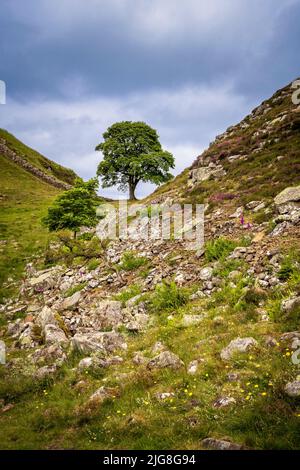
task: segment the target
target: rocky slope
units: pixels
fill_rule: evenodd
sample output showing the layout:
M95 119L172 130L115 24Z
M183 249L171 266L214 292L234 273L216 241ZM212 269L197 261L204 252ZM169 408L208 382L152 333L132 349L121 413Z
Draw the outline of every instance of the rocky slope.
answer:
M205 250L191 251L186 241L130 239L98 244L97 238L79 240L67 253L61 242L52 243L46 254L46 261L53 265L42 270L29 263L18 297L9 299L0 309L5 322L1 334L6 346L7 363L0 368L1 428L1 448L59 448L202 449L206 448L237 449L257 448L262 449L299 448L300 384L298 357L300 345L299 317L300 311L300 168L299 109L291 101L291 87L286 87L278 92L238 125L231 128L214 142L196 161L192 168L145 200L167 206L179 201L205 204Z

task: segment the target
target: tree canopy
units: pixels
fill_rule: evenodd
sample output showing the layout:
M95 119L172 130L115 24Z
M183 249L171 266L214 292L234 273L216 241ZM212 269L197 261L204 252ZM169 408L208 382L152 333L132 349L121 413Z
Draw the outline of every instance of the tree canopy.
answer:
M101 151L104 157L98 166L97 173L102 179L102 187L116 186L122 191L129 189L129 195L130 199L135 199L135 189L140 181L153 183L158 185L172 179L172 174L168 171L175 166L173 155L169 152L163 150L161 146L157 132L144 122L138 122L124 121L113 124L103 135L104 141L97 146L96 150Z
M99 205L99 200L96 193L98 186L98 181L96 177L86 182L79 178L75 180L74 187L64 192L57 197L53 204L48 210L47 216L42 219L42 223L51 231L56 231L64 229L68 229L74 232L74 238L81 227L95 227L99 219L96 214L96 209Z

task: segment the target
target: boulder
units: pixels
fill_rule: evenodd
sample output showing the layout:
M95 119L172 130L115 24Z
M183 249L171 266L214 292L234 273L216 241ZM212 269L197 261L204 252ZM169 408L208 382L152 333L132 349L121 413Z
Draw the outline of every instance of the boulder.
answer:
M203 447L218 450L242 450L244 447L242 445L230 442L230 441L218 439L211 438L207 438L201 441Z
M60 306L60 310L71 310L75 309L78 305L80 301L81 297L81 292L79 291L77 292L76 292L71 296L64 299Z
M199 274L199 278L203 281L207 281L212 279L213 273L213 268L209 267L202 268Z
M220 355L222 360L227 360L231 359L232 355L237 352L246 352L255 347L259 344L257 342L254 338L250 337L242 338L238 337L230 342L228 346L221 351Z
M121 325L122 325L127 312L126 309L122 309L122 302L118 301L111 300L107 300L98 304L93 313L94 325L101 329L112 328L116 328Z
M49 377L53 376L57 371L57 366L55 365L50 365L48 366L44 366L40 368L35 372L34 377L35 378L39 380L42 380Z
M220 397L213 403L214 408L223 408L231 405L236 403L236 400L232 397Z
M292 397L300 397L300 380L295 380L295 381L287 383L284 389L285 393L289 396Z
M57 280L57 274L59 270L60 269L51 269L44 272L36 273L38 275L28 280L30 281L29 282L29 286L33 288L34 288L34 290L38 292L42 292L50 289L55 287Z
M57 323L54 312L48 307L46 306L37 314L36 318L36 322L43 330L47 324L56 325Z
M102 403L108 398L115 398L118 394L119 396L119 390L114 388L110 388L104 387L102 386L91 395L88 402L90 404L100 405Z
M44 329L44 333L45 341L46 344L58 344L63 343L61 344L66 344L68 341L67 337L63 330L56 325L48 324L47 324Z
M160 353L160 354L149 361L147 366L149 369L153 369L158 368L156 369L169 368L175 370L177 370L185 366L183 362L178 356L173 353L169 351L165 351Z
M196 374L198 370L199 362L198 360L192 360L188 365L187 369L187 373L191 375L195 375Z
M40 365L55 362L56 365L62 365L67 359L66 354L60 344L51 344L50 346L44 347L36 350L30 357L31 361L35 364Z
M75 350L77 350L83 354L87 354L95 352L102 352L106 354L110 353L118 349L127 349L127 345L122 335L118 333L114 332L95 332L93 329L92 331L83 333L76 333L72 339L72 345Z
M291 202L296 202L300 201L300 184L299 186L293 187L288 187L286 188L274 198L274 201L276 205L277 206Z
M292 312L295 309L299 307L300 307L300 296L295 296L283 301L281 305L281 309L283 313L288 314Z

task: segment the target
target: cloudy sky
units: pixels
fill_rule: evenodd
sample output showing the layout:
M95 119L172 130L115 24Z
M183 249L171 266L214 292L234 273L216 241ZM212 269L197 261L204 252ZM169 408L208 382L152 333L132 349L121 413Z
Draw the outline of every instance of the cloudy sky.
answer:
M72 168L85 179L94 176L101 154L94 150L106 128L114 122L124 120L143 120L158 130L163 147L172 152L176 158L176 174L188 166L216 135L245 116L253 108L279 88L299 77L300 35L300 0L142 0L0 0L0 79L7 83L7 104L0 106L0 126L15 134L18 138L52 159ZM151 185L139 185L137 195L143 196L151 190ZM115 187L102 192L108 196L119 196Z

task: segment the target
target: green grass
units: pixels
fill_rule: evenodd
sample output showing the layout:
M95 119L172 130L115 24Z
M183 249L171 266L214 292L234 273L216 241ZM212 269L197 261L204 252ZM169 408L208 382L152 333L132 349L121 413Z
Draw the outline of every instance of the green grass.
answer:
M208 241L205 245L205 257L208 263L209 262L219 260L223 260L237 247L237 243L231 240L229 240L224 238L220 238L216 240Z
M233 307L235 298L215 301L204 300L185 303L185 311L205 311L207 315L201 324L191 327L181 327L180 315L163 323L160 314L152 313L153 325L144 333L127 337L128 351L123 353L124 363L103 371L101 377L89 372L77 373L74 368L81 357L71 357L55 380L39 383L30 381L20 374L9 379L10 370L1 369L0 399L15 406L0 416L0 447L4 449L62 449L201 449L200 440L209 436L230 439L252 448L263 449L300 449L299 423L300 403L282 393L283 385L297 374L297 367L293 366L285 344L280 343L274 348L265 347L264 337L271 334L277 339L280 334L279 324L271 322L240 322L240 312ZM163 370L148 370L144 365L136 366L131 362L135 351L142 351L146 357L151 357L151 348L156 341L161 341L187 364L197 358L202 358L195 376L188 375L184 369L179 371ZM227 363L221 362L219 353L236 336L253 336L260 345L253 351L236 355ZM113 396L99 406L94 407L87 405L88 398L101 384L116 391ZM235 398L236 404L224 409L213 408L213 403L219 396L231 396ZM154 397L159 392L172 392L175 396L161 402ZM224 322L217 327L212 324L221 306ZM239 373L239 382L228 382L227 373ZM81 389L76 386L81 380ZM165 313L170 311L166 305Z
M0 129L0 138L4 138L6 141L6 145L12 150L30 163L41 170L45 173L67 183L72 184L77 176L73 170L66 168L47 158L42 155L36 151L27 146L17 139L11 134L4 129Z
M151 304L154 311L162 312L163 310L176 309L186 304L188 300L188 290L177 286L177 284L173 281L165 281L161 284L157 285L154 294L151 299Z
M118 267L121 270L128 271L132 271L137 269L147 264L148 261L147 258L139 256L134 252L130 251L124 253Z
M67 290L65 293L65 297L69 297L85 288L87 284L87 282L83 282L83 283L78 284L68 289Z
M125 303L132 298L133 298L140 294L141 292L141 286L138 284L133 284L127 288L124 290L123 290L113 298L116 298L114 299Z
M0 298L8 297L10 293L15 291L14 281L19 280L23 274L25 264L43 253L48 237L47 230L41 226L41 218L46 214L47 208L53 201L59 191L45 183L42 182L4 157L0 155L1 208L0 223L1 246L0 259L0 279L1 283ZM8 283L8 286L3 286L4 283Z

